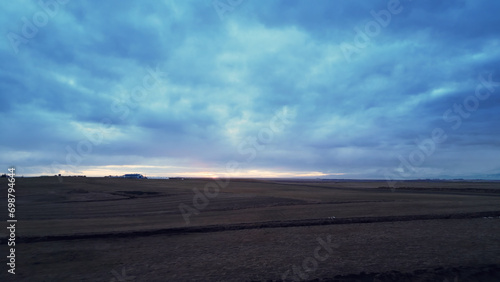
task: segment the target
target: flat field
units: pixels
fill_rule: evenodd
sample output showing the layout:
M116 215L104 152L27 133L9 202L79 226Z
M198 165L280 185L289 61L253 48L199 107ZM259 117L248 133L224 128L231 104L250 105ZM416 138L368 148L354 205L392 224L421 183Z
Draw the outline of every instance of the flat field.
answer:
M385 181L350 181L318 180L310 181L231 179L218 181L211 179L136 179L64 177L62 183L56 177L16 178L16 275L8 274L6 263L0 275L0 281L275 281L283 280L350 281L500 281L500 182L416 181L397 182L396 189L390 189ZM7 229L3 228L0 233L2 239L0 253L5 261L8 254ZM7 211L7 179L0 178L0 197ZM5 223L8 218L6 210L2 218Z

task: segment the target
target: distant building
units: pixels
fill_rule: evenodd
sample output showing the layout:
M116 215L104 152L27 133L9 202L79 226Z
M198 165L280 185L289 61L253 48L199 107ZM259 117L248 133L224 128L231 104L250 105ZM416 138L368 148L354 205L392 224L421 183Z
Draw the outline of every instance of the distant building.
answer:
M166 179L175 180L184 180L184 178L178 177L169 177Z
M142 179L147 178L145 177L141 174L126 174L121 177L123 178L127 178Z

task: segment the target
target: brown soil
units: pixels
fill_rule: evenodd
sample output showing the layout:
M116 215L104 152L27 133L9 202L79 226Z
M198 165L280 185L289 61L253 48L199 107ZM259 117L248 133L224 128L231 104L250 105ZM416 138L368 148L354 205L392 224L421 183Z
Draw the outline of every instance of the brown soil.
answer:
M16 212L17 218L16 277L4 271L0 273L0 281L279 281L285 277L289 280L330 281L500 281L500 210L499 183L446 182L442 183L414 182L400 183L402 189L376 189L383 186L380 182L301 182L233 180L196 215L192 215L187 225L178 208L180 203L193 206L193 187L203 191L204 185L214 180L139 180L92 178L65 178L62 184L55 178L23 178L16 182ZM329 237L333 251L324 261L311 262L320 240ZM6 232L4 228L0 251L7 255ZM1 198L5 202L6 191L2 191ZM312 264L315 268L305 271ZM8 186L0 180L2 187Z

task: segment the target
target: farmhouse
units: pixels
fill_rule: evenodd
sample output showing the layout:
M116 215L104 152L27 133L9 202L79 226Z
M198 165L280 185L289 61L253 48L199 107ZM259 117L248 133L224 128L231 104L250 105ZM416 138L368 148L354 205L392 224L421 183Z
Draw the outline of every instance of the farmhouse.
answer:
M121 177L123 178L130 178L143 179L147 177L145 177L141 174L126 174Z

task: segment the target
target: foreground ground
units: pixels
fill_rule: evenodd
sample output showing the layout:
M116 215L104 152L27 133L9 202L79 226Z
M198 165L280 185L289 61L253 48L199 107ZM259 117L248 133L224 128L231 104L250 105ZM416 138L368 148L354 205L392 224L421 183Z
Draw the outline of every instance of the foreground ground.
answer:
M16 276L7 274L7 266L0 274L0 281L254 281L278 280L373 281L500 281L500 183L468 182L400 182L394 191L384 182L350 181L279 181L231 180L217 192L213 188L214 180L137 180L98 178L65 178L60 183L56 177L41 178L18 178L16 188L17 214ZM1 253L7 254L5 227L2 231ZM6 181L1 179L1 200L6 204ZM206 196L203 191L206 184L212 187ZM184 205L184 216L178 207Z

